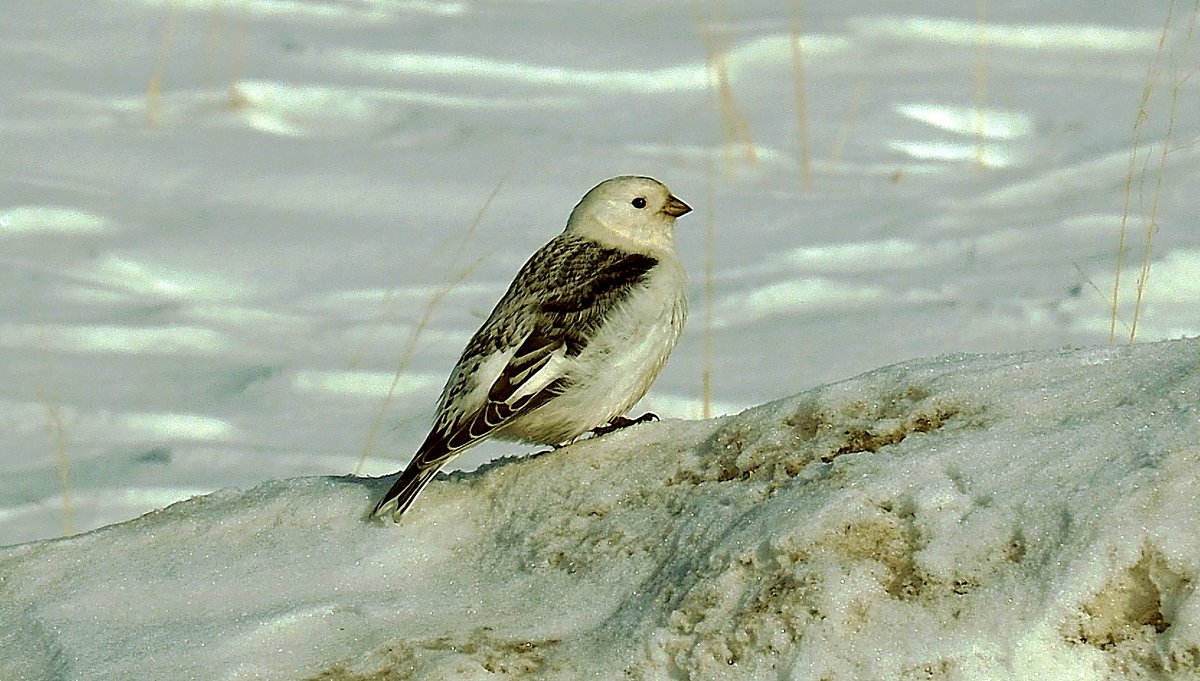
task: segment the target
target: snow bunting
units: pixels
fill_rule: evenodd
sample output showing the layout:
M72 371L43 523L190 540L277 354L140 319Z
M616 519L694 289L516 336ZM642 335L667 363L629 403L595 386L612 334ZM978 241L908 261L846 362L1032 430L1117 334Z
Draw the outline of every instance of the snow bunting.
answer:
M598 434L656 417L650 413L632 421L622 416L645 394L679 339L686 316L685 272L672 247L674 220L692 210L658 181L649 177L621 176L604 181L585 194L570 215L565 230L537 251L523 266L497 306L468 343L443 388L431 433L372 513L398 520L440 468L455 456L488 437L559 446L591 430Z

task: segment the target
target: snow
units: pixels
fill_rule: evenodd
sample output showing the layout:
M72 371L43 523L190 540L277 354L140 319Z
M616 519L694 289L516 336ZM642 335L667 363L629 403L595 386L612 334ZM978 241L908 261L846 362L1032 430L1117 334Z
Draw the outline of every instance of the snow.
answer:
M1136 339L1148 341L1200 334L1200 230L1195 229L1198 138L1192 7L997 2L953 8L917 0L890 5L656 2L142 2L108 0L77 8L44 3L9 7L0 29L0 263L0 476L0 545L53 537L124 520L195 493L299 475L384 474L399 469L424 436L439 386L465 341L527 255L559 229L579 196L602 178L627 172L657 175L697 210L679 222L679 248L692 279L692 319L677 352L640 408L686 419L704 414L704 366L712 365L712 413L727 413L898 361L952 352L1007 352L1109 342L1115 273L1121 263L1116 338L1129 338L1147 228L1156 227ZM795 29L799 30L809 133L800 135L794 98ZM526 450L489 443L458 462L465 469ZM716 96L709 54L723 54L729 97ZM800 164L802 138L809 138L811 187Z
M0 677L28 679L155 678L488 679L492 678L897 679L1131 679L1200 677L1200 549L1200 449L1200 338L1128 347L940 357L899 364L715 420L649 423L532 458L508 459L435 481L399 527L364 518L387 481L349 477L302 477L192 498L136 519L78 536L11 547L0 554L5 627Z
M0 27L0 540L0 605L6 678L284 678L419 667L424 678L518 674L722 678L1194 678L1194 490L1195 341L1149 344L1200 335L1200 110L1195 6L1175 3L850 2L294 0L105 0L93 3L8 3ZM630 172L658 176L696 210L679 221L677 245L691 277L692 316L677 351L642 404L665 422L435 484L400 529L362 522L380 484L337 477L395 472L423 438L442 382L464 344L528 254L561 228L574 202L600 179ZM463 469L532 452L510 443L487 443L455 463ZM858 443L829 463L816 463L848 428ZM808 134L798 128L796 56L802 64ZM711 413L739 417L702 422L705 366L711 366ZM723 55L727 96L715 94L712 55Z

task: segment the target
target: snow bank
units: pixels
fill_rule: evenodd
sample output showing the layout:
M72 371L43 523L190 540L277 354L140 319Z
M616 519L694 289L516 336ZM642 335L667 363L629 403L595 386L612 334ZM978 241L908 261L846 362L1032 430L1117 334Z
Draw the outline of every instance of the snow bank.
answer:
M305 477L204 496L82 536L13 547L0 552L0 679L385 679L622 678L637 679L1046 679L1197 678L1200 661L1200 498L1200 339L1136 346L997 356L951 356L896 365L718 420L647 424L545 455L501 462L434 482L400 527L369 522L364 515L388 481Z

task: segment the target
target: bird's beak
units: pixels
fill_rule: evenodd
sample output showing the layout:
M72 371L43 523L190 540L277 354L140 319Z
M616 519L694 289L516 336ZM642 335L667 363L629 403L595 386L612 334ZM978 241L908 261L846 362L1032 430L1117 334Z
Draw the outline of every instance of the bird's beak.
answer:
M666 204L662 210L662 212L672 217L677 218L691 211L693 209L675 196L670 195L667 200Z

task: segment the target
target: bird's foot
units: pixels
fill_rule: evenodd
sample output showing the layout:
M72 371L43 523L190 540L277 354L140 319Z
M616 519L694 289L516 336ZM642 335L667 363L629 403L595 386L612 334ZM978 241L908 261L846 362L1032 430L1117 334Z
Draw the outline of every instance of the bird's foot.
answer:
M592 431L596 436L601 436L611 432L625 428L632 425L659 420L659 417L653 413L648 412L634 419L626 418L622 416L618 416L611 420L608 424L594 428Z

